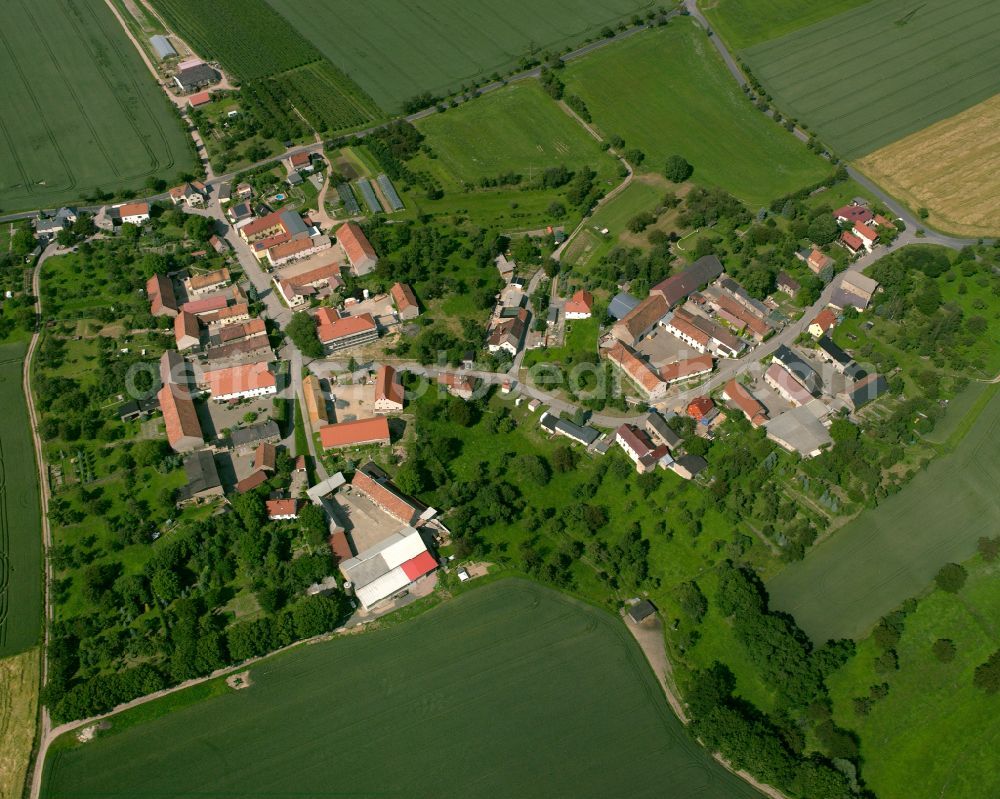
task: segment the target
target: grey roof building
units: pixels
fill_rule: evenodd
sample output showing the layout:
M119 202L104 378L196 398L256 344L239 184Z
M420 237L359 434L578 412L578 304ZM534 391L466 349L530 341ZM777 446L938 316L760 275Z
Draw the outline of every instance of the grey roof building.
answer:
M620 320L626 316L640 304L639 300L627 293L622 292L616 295L612 300L608 307L608 315L617 320Z
M671 307L686 299L690 294L700 289L722 275L724 267L716 255L708 255L699 259L686 269L662 281L650 290L650 294L659 294L663 296Z
M876 373L871 373L856 382L846 393L846 397L853 407L856 410L889 391L888 382L884 376Z
M664 418L658 413L654 411L650 411L642 420L643 426L647 433L656 437L672 451L682 443L682 438L669 426Z
M795 376L811 393L816 394L820 393L822 389L822 382L816 371L797 354L785 345L780 345L773 354L773 360L779 363Z
M166 36L160 35L155 35L149 38L150 43L159 58L163 60L177 55L177 52Z
M261 443L269 442L273 443L280 440L280 430L276 422L270 420L243 428L239 428L231 432L230 441L233 448L237 449L250 446L255 446Z
M189 93L220 81L220 75L216 70L203 63L191 66L178 72L174 77L174 81L182 91Z
M647 598L640 601L631 607L628 612L628 616L631 621L638 624L651 616L655 615L657 611L654 605Z
M178 491L178 502L186 502L213 496L223 496L223 490L213 454L208 450L199 450L184 458L183 466L188 483Z
M572 439L585 446L589 446L600 437L600 432L592 427L578 425L568 420L558 418L554 425L556 434L557 433Z
M789 451L797 452L804 458L816 457L821 452L823 447L830 444L832 440L822 421L828 410L822 402L814 399L807 404L791 409L768 421L764 426L767 437Z

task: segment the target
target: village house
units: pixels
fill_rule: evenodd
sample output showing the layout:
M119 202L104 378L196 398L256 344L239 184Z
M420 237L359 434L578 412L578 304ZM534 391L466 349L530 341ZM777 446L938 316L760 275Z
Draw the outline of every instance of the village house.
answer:
M182 310L174 319L174 326L175 342L178 350L183 351L191 348L200 346L200 326L198 316Z
M797 353L786 346L782 345L775 350L772 357L773 362L779 363L787 369L810 393L815 395L821 393L822 387L822 381L816 371Z
M846 272L841 276L840 283L835 287L830 304L839 309L843 309L850 306L855 308L859 311L865 311L879 288L879 283L875 280L857 272Z
M712 354L704 354L696 357L681 359L665 365L661 368L660 373L663 380L668 386L678 382L689 380L709 374L714 370L714 360Z
M275 375L270 371L266 362L259 362L209 371L202 374L201 383L214 400L219 402L239 399L272 395L277 393L277 381Z
M148 202L131 202L113 206L112 210L119 220L121 224L127 223L137 225L141 225L150 219L150 207Z
M847 231L843 231L840 235L838 242L853 255L857 255L865 249L863 241L857 236Z
M817 342L817 354L822 360L831 364L835 370L843 374L852 380L856 381L866 376L867 372L858 365L851 356L837 345L827 336L821 336Z
M266 257L270 267L275 268L296 260L304 259L325 251L332 247L332 242L329 236L325 236L317 231L309 236L281 242L266 249Z
M638 357L634 351L619 341L607 352L608 360L620 368L640 390L645 397L651 401L662 400L666 394L668 385L652 367Z
M153 274L146 283L146 294L150 304L150 313L154 316L176 316L179 310L172 282L169 277L157 274Z
M237 199L243 201L247 201L253 198L254 192L252 185L246 182L242 182L236 186L235 193Z
M581 444L585 447L590 447L601 435L599 431L589 426L581 426L569 420L563 419L549 411L544 411L539 420L539 425L554 435L561 435Z
M705 291L705 298L709 307L713 309L717 315L739 333L748 330L756 341L761 341L771 332L771 328L761 316L751 311L743 304L720 290Z
M574 293L564 306L565 319L570 320L591 318L592 313L593 303L593 295L586 290L580 289Z
M474 388L472 380L468 376L452 373L440 373L437 378L438 385L444 387L448 394L467 401L471 399L474 392Z
M671 451L680 446L683 442L682 438L672 429L664 418L658 412L650 410L643 418L642 421L643 429L652 437L668 447Z
M277 461L277 447L271 443L264 442L257 447L254 453L254 469L269 472L275 472Z
M626 422L616 429L615 440L636 466L636 471L640 473L646 473L656 468L660 462L669 463L670 459L668 448L663 444L655 446L646 431Z
M494 261L502 279L505 283L509 283L513 277L516 266L515 262L507 258L505 254L501 253L496 257Z
M857 204L853 204L839 208L833 212L836 221L841 224L849 223L856 224L860 223L866 224L873 220L874 215L872 211L865 207Z
M811 272L817 275L834 266L834 259L824 253L817 248L813 248L806 259L806 263Z
M287 160L288 167L289 171L303 170L306 171L312 171L312 164L310 154L306 152L298 152L291 155Z
M369 241L360 227L357 223L350 221L340 226L336 231L336 238L355 275L360 276L370 273L376 266L378 262L378 257Z
M818 339L826 334L836 326L837 322L837 315L829 308L824 308L813 320L808 327L808 331L813 337Z
M770 365L764 376L765 382L772 388L786 401L797 406L806 404L814 398L813 396L798 379L780 363L776 362Z
M400 381L397 371L389 365L382 365L377 372L374 389L373 411L377 414L384 414L402 411L404 406L404 389Z
M265 502L266 511L269 520L292 520L298 518L299 506L299 500L295 499L270 499Z
M392 483L387 474L377 467L373 462L370 461L356 471L351 483L351 490L359 492L377 507L399 522L405 525L416 525L423 516L426 509L422 504L406 496Z
M873 372L859 378L850 388L838 395L841 398L848 402L855 411L889 391L888 382L884 376Z
M214 315L228 307L228 298L223 294L215 294L186 302L181 307L182 311L200 316Z
M378 327L371 314L367 313L352 317L342 317L332 308L325 307L319 309L316 315L318 324L317 336L329 354L349 347L358 346L377 340L378 336Z
M225 287L230 282L230 273L228 268L222 268L206 274L196 274L185 278L184 283L185 289L189 298L194 298L215 292Z
M764 426L767 437L789 452L796 452L804 458L812 458L820 454L825 447L832 443L829 432L823 423L828 413L828 408L818 399L811 398L808 402L787 411L768 421Z
M256 450L260 445L265 443L276 444L280 439L280 429L274 420L269 419L265 421L232 430L229 437L229 444L232 449L240 453L245 453Z
M767 419L767 412L763 405L753 396L751 392L742 385L734 378L725 385L721 395L723 399L742 412L745 417L753 427L760 427Z
M196 311L208 325L221 327L243 323L250 320L249 305L244 302L218 307L210 307L214 305L218 306L218 300L214 296L198 302L206 302L205 307ZM222 296L221 298L224 302L226 298Z
M709 396L699 396L690 401L687 406L686 411L687 415L692 418L697 422L705 420L710 420L717 412L714 402Z
M692 313L682 307L675 310L672 315L662 322L665 329L700 353L712 352L716 357L727 358L735 357L746 348L746 343L712 320Z
M503 350L514 356L521 349L528 326L530 315L526 308L518 308L511 317L506 318L502 317L495 324L487 340L487 346L490 352L494 353Z
M200 181L193 181L184 183L169 190L169 197L174 205L186 204L191 207L200 207L204 205L207 194L208 193L204 183Z
M390 288L390 295L396 308L399 318L404 321L416 318L419 314L419 306L413 291L411 287L407 284L397 282Z
M708 462L701 456L688 454L679 457L670 464L670 469L684 479L689 480L693 479L708 467Z
M794 299L801 287L798 281L793 278L784 271L780 271L777 276L776 281L776 285L777 289Z
M862 223L855 223L852 229L853 234L859 238L867 251L870 253L878 241L879 235L877 232L867 225Z
M324 449L336 449L355 446L376 445L386 446L391 442L388 420L383 416L373 418L349 421L322 426L319 431L321 442Z

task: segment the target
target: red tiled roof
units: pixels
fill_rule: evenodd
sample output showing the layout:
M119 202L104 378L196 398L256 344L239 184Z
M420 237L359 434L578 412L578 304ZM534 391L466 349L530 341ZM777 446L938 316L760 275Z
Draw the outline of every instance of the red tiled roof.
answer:
M262 389L276 386L276 377L269 371L267 362L259 362L250 364L236 366L205 372L203 378L213 396L223 396Z
M640 458L647 454L653 450L653 443L648 434L643 430L633 425L624 422L617 430L616 434L622 438L628 448Z
M365 495L374 503L403 524L411 524L421 511L420 507L401 496L358 469L352 480L351 486Z
M404 398L404 390L402 385L397 378L397 373L395 369L388 365L383 365L378 372L376 378L374 397L375 401L386 400L396 403L402 407Z
M810 327L813 325L818 325L824 333L828 331L835 326L837 318L831 309L825 308L810 322Z
M178 308L175 294L171 280L164 276L155 273L148 280L146 286L147 297L150 301L152 314L156 315L159 310L166 309L176 312Z
M211 95L209 91L205 91L190 95L188 99L189 103L192 107L197 107L209 103L211 100Z
M237 303L231 306L220 308L217 314L215 314L213 321L219 321L230 318L237 317L249 314L249 306L245 303Z
M429 551L426 550L400 565L409 580L413 581L421 577L437 568L437 563L433 556Z
M581 289L574 293L570 299L566 302L564 309L564 313L590 313L593 305L593 295L588 291Z
M840 234L840 240L850 248L855 251L863 247L863 243L860 238L849 232L845 231Z
M178 387L174 383L163 387L157 395L165 423L167 440L172 447L183 438L190 437L204 439L194 402L187 391Z
M266 482L267 476L265 472L258 469L236 484L234 489L239 493L244 493Z
M836 218L843 218L853 222L867 222L873 218L873 213L868 209L862 206L849 205L840 208L833 212Z
M228 299L224 294L217 294L187 302L182 306L182 310L192 314L202 314L220 310L226 307Z
M310 162L310 157L308 153L301 152L291 155L290 160L291 164L296 167L308 165Z
M267 442L262 442L256 449L254 455L254 465L255 469L268 469L272 470L276 468L276 461L277 449L275 445Z
M714 402L706 396L696 398L689 403L687 407L687 411L688 415L696 419L700 419L714 408Z
M833 259L823 253L819 250L814 248L807 259L808 264L817 271L820 271L827 266L833 263Z
M135 202L133 203L127 203L123 204L117 208L118 213L120 217L135 215L148 214L150 207L148 202Z
M194 314L183 310L175 317L174 325L175 340L179 345L182 339L189 336L198 339L200 330L199 326L198 317Z
M317 245L311 238L296 239L281 242L269 248L269 258L275 261L292 256L310 249Z
M367 258L377 258L375 251L362 230L355 222L347 222L336 230L336 238L343 248L349 260L352 265Z
M862 223L856 223L853 227L853 232L860 237L870 241L874 241L878 239L878 233L868 226Z
M298 506L298 499L277 499L275 500L267 500L265 503L269 519L273 519L282 516L297 516Z
M280 227L283 231L284 227L281 218L281 211L276 211L254 220L250 222L239 230L244 239L252 236L275 227Z
M387 419L383 416L369 419L363 419L327 425L320 428L321 443L325 449L373 443L382 443L390 441L390 433Z
M344 530L338 528L329 538L329 544L332 551L339 561L343 561L352 558L354 554L351 549Z
M659 375L646 363L637 357L634 352L621 342L617 342L608 352L608 358L628 374L630 378L647 392L653 392L663 382Z
M658 321L664 317L669 309L668 301L661 294L651 294L617 323L615 327L622 326L634 338L638 338L655 325Z
M734 406L743 412L746 418L755 426L759 426L766 418L766 413L762 404L743 386L734 378L725 385L724 392Z
M330 343L338 339L365 331L378 329L375 322L369 312L355 317L344 317L336 320L329 324L320 324L317 331L317 335L322 343Z
M342 285L342 281L340 277L340 268L338 264L334 263L330 263L307 271L290 276L287 280L296 285L310 285L325 282L329 282L337 286Z
M228 268L222 268L206 274L194 275L187 280L189 287L193 290L198 290L228 282L230 278L230 274Z
M714 362L712 354L705 354L695 357L676 361L666 365L662 368L660 373L663 380L668 383L678 381L690 376L697 375L713 369Z
M390 289L390 293L397 308L401 313L409 308L417 308L418 304L412 289L408 284L396 282Z

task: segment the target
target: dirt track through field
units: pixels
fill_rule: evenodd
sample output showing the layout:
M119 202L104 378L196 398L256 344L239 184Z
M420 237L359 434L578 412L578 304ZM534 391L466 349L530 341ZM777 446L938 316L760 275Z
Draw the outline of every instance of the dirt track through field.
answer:
M996 234L1000 228L998 201L1000 194L1000 94L961 113L887 146L860 160L858 166L892 193L915 208L924 207L931 212L928 221L937 227L972 236Z

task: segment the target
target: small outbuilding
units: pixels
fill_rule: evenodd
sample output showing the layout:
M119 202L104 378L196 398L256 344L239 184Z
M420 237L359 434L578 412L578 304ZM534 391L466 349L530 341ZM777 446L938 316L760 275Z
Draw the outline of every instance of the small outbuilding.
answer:
M629 610L627 615L632 622L636 624L641 623L648 618L655 615L657 611L652 602L645 598L632 606Z

